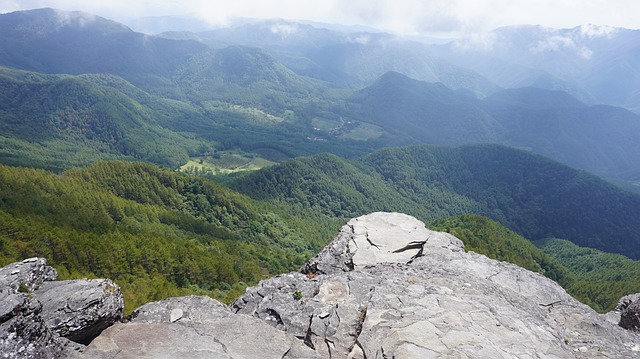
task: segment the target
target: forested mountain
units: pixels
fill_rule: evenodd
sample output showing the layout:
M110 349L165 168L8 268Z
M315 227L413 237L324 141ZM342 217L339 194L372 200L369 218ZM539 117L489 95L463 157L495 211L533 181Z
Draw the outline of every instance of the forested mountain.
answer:
M58 270L62 278L92 277L97 276L113 278L123 288L128 311L145 302L172 295L207 294L230 302L246 285L273 274L295 269L327 243L348 216L379 210L400 210L434 220L429 227L452 233L464 241L467 249L541 273L557 281L578 298L601 311L610 310L620 296L640 290L640 283L634 271L639 262L561 243L567 250L556 250L554 241L543 241L544 254L524 238L494 221L475 215L447 218L449 214L513 212L506 220L519 223L528 214L517 205L531 203L497 185L491 194L505 199L495 202L500 209L492 210L476 196L465 196L464 191L486 184L465 183L465 175L452 172L464 170L465 165L451 159L464 156L465 149L416 148L401 151L396 156L411 155L415 161L400 168L373 171L369 163L386 154L374 154L363 162L351 163L330 154L287 161L281 165L237 179L234 186L243 188L250 198L207 179L178 173L151 165L118 161L97 163L85 168L71 170L58 175L40 170L0 166L0 266L32 255L46 257ZM624 228L612 218L621 214L614 207L609 212L599 212L600 218L586 216L584 221L594 221L593 236L612 233L610 225L622 231L635 229L632 221ZM567 216L590 190L598 190L603 185L597 181L565 201L567 210L539 209L552 214L540 217L550 222L550 216ZM568 221L564 230L583 237L582 225ZM517 171L507 181L526 187ZM497 148L502 157L518 156L507 149ZM525 161L531 170L541 170L538 166L525 155ZM633 237L629 236L623 244L630 254ZM590 254L577 260L566 251ZM614 191L608 194L611 200L620 200L620 194ZM608 245L617 238L612 234L603 244ZM434 160L429 167L424 167L426 157ZM549 195L540 189L539 198ZM457 183L438 182L447 178ZM592 212L603 210L597 204ZM638 214L632 206L627 211ZM532 230L523 224L522 230ZM541 219L536 225L545 226ZM567 181L558 185L568 187ZM605 291L603 285L613 286Z
M237 179L232 187L255 198L272 198L297 206L301 209L316 209L333 216L352 217L374 211L399 211L427 220L468 213L480 214L494 219L531 240L553 237L568 239L576 244L624 254L632 258L640 258L640 229L636 219L640 211L640 196L619 189L585 172L579 171L530 153L494 145L479 145L456 148L424 146L380 150L351 165L336 157L323 155L293 160Z
M391 72L384 75L371 85L357 92L352 100L355 110L354 117L380 125L386 129L409 137L417 143L458 145L462 144L496 142L503 136L498 122L477 106L474 98L453 91L440 83L429 83L412 79L396 72Z
M90 81L114 81L105 76L83 77L59 75L43 75L0 67L0 125L1 143L0 156L4 164L27 165L59 170L72 166L85 165L99 159L118 158L141 159L175 167L187 161L205 143L163 127L168 122L177 122L182 118L197 119L203 117L193 109L160 100L142 104L124 93L111 87L99 86Z
M367 120L382 126L388 131L410 138L416 142L454 145L469 143L497 143L529 150L577 168L585 170L623 185L629 185L640 177L640 143L636 139L640 132L640 116L621 108L601 105L587 106L565 92L531 88L503 90L481 100L453 91L439 84L430 84L414 80L397 73L391 73L382 77L374 84L358 92L353 98L353 117L360 120Z
M57 175L40 170L0 166L0 266L24 258L43 256L57 268L63 278L90 276L106 277L116 280L123 289L129 311L146 302L172 295L191 293L207 294L230 301L245 288L242 283L252 283L269 275L295 269L324 245L340 225L331 219L307 213L305 218L251 200L205 179L181 174L151 165L122 162L103 162Z

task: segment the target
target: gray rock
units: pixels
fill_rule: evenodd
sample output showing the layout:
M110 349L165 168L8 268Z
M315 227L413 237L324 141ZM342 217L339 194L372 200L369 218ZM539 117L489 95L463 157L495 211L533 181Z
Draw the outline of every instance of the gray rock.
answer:
M14 263L0 269L0 358L71 358L85 347L58 335L62 333L74 339L81 338L85 339L107 326L113 323L114 313L118 313L115 317L122 316L122 298L119 287L109 281L99 280L89 280L53 282L57 275L56 270L46 264L43 258L31 258L18 263Z
M17 293L18 291L27 292L31 292L35 290L46 281L54 281L57 277L57 273L54 268L46 265L46 260L42 258L30 258L20 262L13 263L0 269L0 293Z
M266 280L251 288L232 305L235 312L254 316L279 329L298 337L324 358L427 358L446 357L471 358L640 358L640 337L619 327L572 298L556 283L540 275L510 264L491 260L481 255L463 252L461 242L448 234L429 231L416 218L395 214L377 213L350 221L330 245L301 269L301 273L291 273ZM300 299L293 295L296 291L303 294Z
M7 294L5 289L5 293L0 293L0 358L57 358L62 356L67 349L73 350L73 344L64 339L57 336L48 328L41 315L42 307L40 303L30 299L28 295L21 293Z
M635 331L640 332L640 299L637 299L629 304L625 305L621 312L619 324L622 328Z
M625 309L631 304L636 301L640 301L640 293L635 293L637 294L632 294L622 297L619 301L615 309L615 310L619 311L623 311Z
M59 335L81 344L87 344L103 330L122 318L124 306L122 293L118 285L108 279L83 279L63 281L44 282L34 296L43 306L42 316L49 327Z
M464 251L464 245L459 239L447 233L431 231L421 222L406 214L377 212L350 220L340 231L337 237L315 257L302 267L301 273L328 274L343 271L349 271L383 263L406 263L419 256L427 247L431 252L442 251Z
M317 354L307 347L298 339L272 327L266 323L253 317L233 314L226 306L208 297L192 297L173 298L145 305L134 312L130 323L119 323L107 329L87 347L80 357L101 359L112 358L186 358L318 358Z
M38 301L33 300L33 291L40 287L45 280L54 280L58 274L54 269L46 265L46 260L39 258L31 258L21 262L13 263L0 269L0 351L2 358L55 358L61 355L67 343L61 340L49 330L41 316L42 306Z

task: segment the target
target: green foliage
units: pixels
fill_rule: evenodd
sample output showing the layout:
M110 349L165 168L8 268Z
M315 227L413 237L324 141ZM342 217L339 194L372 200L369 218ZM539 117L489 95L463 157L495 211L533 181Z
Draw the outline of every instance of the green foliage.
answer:
M349 162L336 156L323 154L304 158L298 158L234 179L231 184L233 188L254 198L274 200L301 209L311 209L332 217L349 218L376 211L396 211L413 215L423 220L430 220L469 213L479 214L493 219L522 235L533 240L554 236L569 239L577 244L625 254L632 258L640 258L640 223L636 220L640 212L640 196L623 191L595 177L530 153L494 145L479 145L454 148L430 146L420 146L379 150L357 161Z
M293 294L293 298L296 300L301 300L303 298L303 294L300 290L296 290Z
M580 247L568 241L559 239L545 239L536 243L542 251L559 262L570 270L576 278L567 288L570 293L599 311L604 312L612 310L622 296L640 292L640 262L632 260L624 256L617 254L606 253L595 249Z
M251 200L203 178L189 176L150 165L118 161L98 163L83 169L76 169L57 175L41 170L0 166L0 259L3 265L32 256L45 257L59 272L62 279L82 277L105 277L113 279L122 286L125 295L127 313L142 303L172 295L205 294L230 302L245 286L269 275L297 269L331 237L326 232L336 230L326 220L314 221Z
M170 106L160 100L147 102L154 105L153 109L138 102L114 88L98 86L81 78L64 75L39 75L0 67L0 141L4 142L0 152L0 157L4 163L16 165L31 165L58 170L78 165L85 165L99 159L118 158L141 159L174 167L187 161L202 143L189 136L162 127L159 122L168 121L167 116L180 120L180 115L191 118L198 117L195 111L188 112L176 106Z
M429 224L429 228L450 233L463 241L467 251L473 251L485 255L490 258L515 264L521 267L544 275L565 286L571 282L571 273L558 262L548 255L544 253L528 240L498 223L485 217L477 215L465 215L433 221Z

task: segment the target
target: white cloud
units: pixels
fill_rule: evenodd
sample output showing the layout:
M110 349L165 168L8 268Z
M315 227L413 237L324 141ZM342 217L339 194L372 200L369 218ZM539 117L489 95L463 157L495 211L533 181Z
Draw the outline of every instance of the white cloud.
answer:
M284 37L288 37L294 34L298 31L298 26L294 24L280 23L279 24L275 24L270 27L270 31L274 34L280 35L280 36Z
M493 49L496 42L497 41L495 33L478 33L476 34L471 34L457 40L453 44L455 48L459 51L463 52L472 51L490 51Z
M591 59L593 55L593 51L587 47L585 46L580 49L578 53L580 57L587 60Z
M564 49L573 49L577 48L574 40L569 37L563 36L551 36L547 38L538 42L535 47L530 48L529 51L534 54L537 54L545 52L551 52L558 51Z
M351 25L356 24L373 26L385 30L409 34L466 34L486 32L500 26L519 24L536 24L557 28L570 28L586 24L597 24L640 29L640 1L622 0L412 0L236 0L114 0L107 1L89 0L0 0L0 12L4 12L42 7L52 7L64 10L80 10L115 19L119 21L146 16L194 14L212 23L224 23L228 17L240 17L302 19ZM586 27L584 36L602 36L607 30L597 27Z
M614 27L610 26L601 26L590 24L585 24L580 27L580 32L582 36L589 38L593 38L604 37L609 38L619 30Z

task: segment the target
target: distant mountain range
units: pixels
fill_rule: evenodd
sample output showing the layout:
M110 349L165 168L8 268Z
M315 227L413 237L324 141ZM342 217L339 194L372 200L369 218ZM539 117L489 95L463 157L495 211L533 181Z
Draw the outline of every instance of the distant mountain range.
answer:
M636 96L638 31L588 26L567 30L520 27L498 29L482 41L461 40L444 45L428 45L384 33L344 31L284 20L240 21L237 25L197 33L169 32L154 36L135 32L124 25L86 13L42 9L0 15L0 60L8 89L1 122L4 157L14 164L29 164L28 156L20 156L21 151L31 152L43 142L41 130L56 138L59 148L73 148L76 139L88 140L98 150L73 164L89 163L97 153L125 156L174 165L193 155L234 148L278 159L327 151L350 157L362 155L381 147L423 143L449 145L495 143L522 148L596 174L632 189L640 177L640 116L622 108L594 103L615 104L633 110ZM87 106L87 101L64 99L69 86L91 98L118 106ZM121 131L107 139L94 131L99 125ZM147 142L152 132L170 140L157 141L153 150ZM65 168L67 157L54 166L35 161L48 168ZM66 124L49 131L53 122ZM49 123L38 118L47 115ZM16 69L32 72L17 74ZM136 126L144 130L130 132Z
M459 66L475 70L495 83L503 87L516 87L531 86L564 91L590 104L605 104L624 107L635 112L640 112L640 31L602 26L585 25L570 29L554 29L537 26L516 26L500 28L482 37L455 41L445 45L431 47L435 54Z

